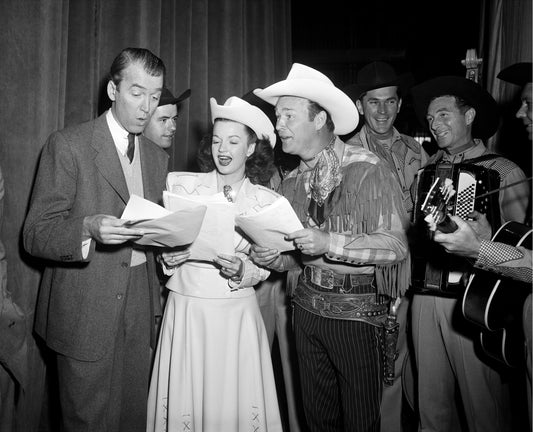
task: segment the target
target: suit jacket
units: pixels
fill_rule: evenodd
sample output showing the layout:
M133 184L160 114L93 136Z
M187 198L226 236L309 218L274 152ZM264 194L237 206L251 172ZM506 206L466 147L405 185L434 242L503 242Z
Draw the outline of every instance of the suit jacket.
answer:
M32 255L48 260L41 283L36 309L35 330L53 350L79 360L92 361L99 359L113 343L130 271L131 244L103 245L93 240L87 258L82 257L82 225L85 216L103 214L120 217L129 198L129 192L117 152L104 114L94 120L55 132L50 136L43 149L28 214L24 226L23 236L25 249ZM155 144L139 135L139 147L145 199L157 202L161 200L168 164L168 155ZM160 315L159 288L152 252L147 252L147 268L154 315Z

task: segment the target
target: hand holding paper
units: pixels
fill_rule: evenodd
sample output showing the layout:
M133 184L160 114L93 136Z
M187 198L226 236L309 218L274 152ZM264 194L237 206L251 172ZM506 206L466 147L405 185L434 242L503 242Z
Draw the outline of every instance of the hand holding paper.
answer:
M172 247L182 246L192 243L198 235L203 220L206 212L206 206L198 204L182 211L172 212L154 203L136 195L131 195L130 199L120 219L126 220L125 226L139 228L144 232L144 236L134 241L135 243L149 246Z
M255 212L238 215L235 220L238 227L240 227L257 245L282 252L295 249L293 242L285 240L285 236L296 231L303 229L302 225L289 202L285 197L278 197L275 201Z

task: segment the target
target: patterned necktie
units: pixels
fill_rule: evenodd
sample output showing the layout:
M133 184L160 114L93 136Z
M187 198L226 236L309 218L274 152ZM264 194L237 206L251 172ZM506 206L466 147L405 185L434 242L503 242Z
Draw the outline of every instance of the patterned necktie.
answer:
M126 153L129 159L130 163L132 163L134 157L135 143L135 134L131 133L129 133L128 136L128 146L127 151Z
M229 185L224 185L223 188L223 192L225 197L229 202L233 202L232 191L232 187Z

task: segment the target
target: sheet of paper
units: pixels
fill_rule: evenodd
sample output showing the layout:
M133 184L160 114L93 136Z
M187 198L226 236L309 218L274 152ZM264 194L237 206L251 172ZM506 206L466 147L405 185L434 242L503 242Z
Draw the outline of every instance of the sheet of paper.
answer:
M237 226L258 245L279 250L277 251L282 252L295 249L293 242L283 239L286 235L303 228L302 224L288 201L285 197L279 197L272 203L254 212L238 215L235 220Z
M138 195L132 194L121 217L121 219L133 221L148 219L153 219L169 215L172 212L161 206Z
M189 208L200 205L205 205L207 209L198 236L192 244L190 248L191 255L189 259L194 260L212 261L219 254L235 255L234 235L235 215L234 204L222 200L218 197L203 195L190 195L184 196L165 191L163 193L163 201L167 210L174 211L182 211Z
M144 230L144 236L134 242L137 244L149 246L172 247L184 246L192 243L198 235L207 209L207 207L199 204L180 211L172 212L150 201L136 195L131 195L130 199L121 217L128 222L124 224L129 227L133 227Z

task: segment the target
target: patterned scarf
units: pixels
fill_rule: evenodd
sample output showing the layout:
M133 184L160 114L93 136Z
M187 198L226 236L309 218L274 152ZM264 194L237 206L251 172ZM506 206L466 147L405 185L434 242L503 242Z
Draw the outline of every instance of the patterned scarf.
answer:
M310 179L309 187L311 194L311 201L309 207L309 212L314 221L320 226L325 220L324 203L332 197L332 192L341 184L342 176L340 162L334 150L335 137L334 135L328 146L321 151L318 155L318 160L312 171Z

